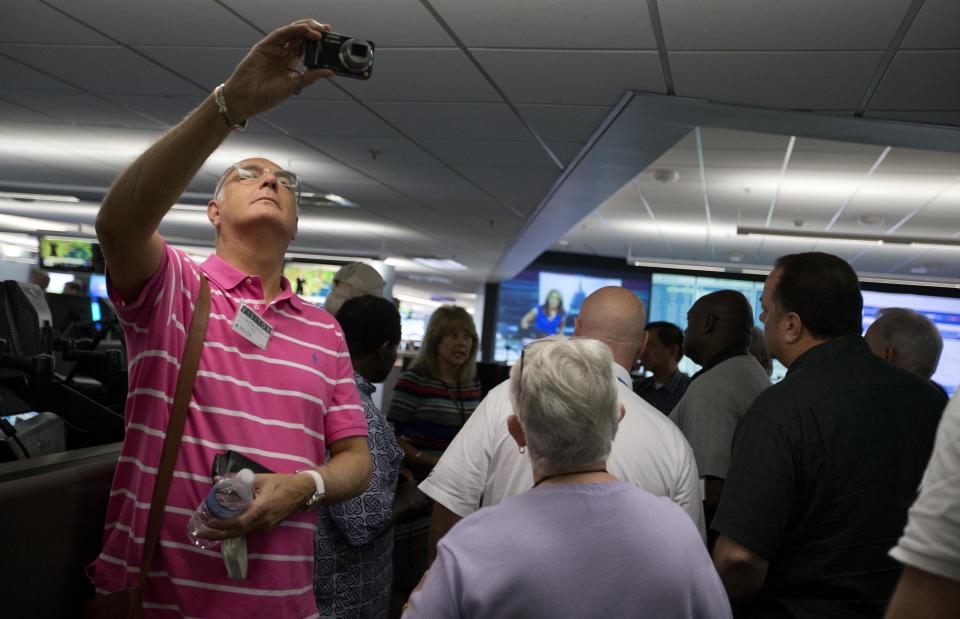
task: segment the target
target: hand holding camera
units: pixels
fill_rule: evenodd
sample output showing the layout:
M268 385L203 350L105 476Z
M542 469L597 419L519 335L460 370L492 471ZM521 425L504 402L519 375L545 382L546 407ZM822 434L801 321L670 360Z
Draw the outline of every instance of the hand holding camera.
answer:
M253 47L225 83L222 92L232 122L240 123L275 106L318 80L331 77L335 74L360 79L369 79L373 68L374 42L330 32L330 26L311 19L303 19L273 31ZM306 70L300 72L301 61Z

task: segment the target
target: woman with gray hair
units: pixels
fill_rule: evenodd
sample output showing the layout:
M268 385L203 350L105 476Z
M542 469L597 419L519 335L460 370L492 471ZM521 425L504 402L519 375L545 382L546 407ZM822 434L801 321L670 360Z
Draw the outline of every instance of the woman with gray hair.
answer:
M617 396L610 349L599 341L584 339L548 339L529 344L511 373L511 393L516 414L508 419L510 433L532 460L534 489L472 514L456 525L438 544L436 560L411 599L404 617L605 617L628 616L683 617L731 617L728 600L697 529L683 511L668 499L654 496L607 473L605 465L622 412Z

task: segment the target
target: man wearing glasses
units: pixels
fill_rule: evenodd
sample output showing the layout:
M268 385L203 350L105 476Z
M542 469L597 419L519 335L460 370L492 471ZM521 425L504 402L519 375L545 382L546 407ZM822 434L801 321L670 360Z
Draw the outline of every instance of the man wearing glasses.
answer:
M282 275L284 252L297 231L298 176L263 158L246 159L225 170L206 212L217 234L216 253L201 265L164 243L157 226L209 156L233 130L319 79L332 76L331 71L294 72L305 40L316 39L330 27L308 19L275 30L255 46L227 80L181 122L145 152L120 176L106 197L97 218L97 233L107 262L109 290L125 329L130 359L130 391L125 412L127 431L108 506L103 550L91 568L98 594L132 587L138 575L152 492L189 324L203 277L212 291L209 324L164 515L157 555L143 592L144 608L187 616L269 616L273 618L316 616L312 587L314 515L302 510L354 497L366 487L371 468L365 423L344 338L329 313L300 301ZM212 522L214 539L247 536L248 573L245 581L228 580L219 550L203 550L187 542L187 519L211 488L210 469L215 454L228 450L238 451L276 473L256 476L256 499L240 517Z

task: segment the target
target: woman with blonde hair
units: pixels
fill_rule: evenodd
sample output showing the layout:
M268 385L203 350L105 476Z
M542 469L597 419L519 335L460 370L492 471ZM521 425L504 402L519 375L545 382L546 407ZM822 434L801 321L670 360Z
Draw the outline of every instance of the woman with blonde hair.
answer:
M388 419L394 423L398 439L405 453L405 461L419 479L425 477L438 461L440 456L479 403L481 396L480 382L476 377L477 332L472 317L463 307L445 306L437 309L431 317L418 355L409 368L401 374L394 388Z
M394 515L398 519L394 547L394 581L395 595L404 600L427 567L427 534L430 522L429 510L432 502L411 483L411 478L421 481L430 473L444 451L481 400L480 382L476 377L476 357L478 339L473 319L465 309L454 305L437 308L429 321L419 353L409 368L400 375L394 387L388 418L394 425L397 440L404 452L404 484L408 489L398 489L398 500L410 505Z

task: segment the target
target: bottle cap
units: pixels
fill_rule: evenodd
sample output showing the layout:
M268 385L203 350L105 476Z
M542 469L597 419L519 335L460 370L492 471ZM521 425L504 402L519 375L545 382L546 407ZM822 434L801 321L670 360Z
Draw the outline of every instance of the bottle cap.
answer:
M253 484L255 476L253 472L249 468L245 468L240 470L237 474L237 479L242 482L246 484Z

